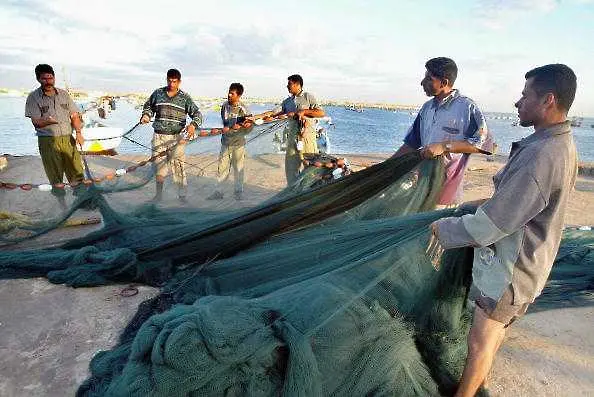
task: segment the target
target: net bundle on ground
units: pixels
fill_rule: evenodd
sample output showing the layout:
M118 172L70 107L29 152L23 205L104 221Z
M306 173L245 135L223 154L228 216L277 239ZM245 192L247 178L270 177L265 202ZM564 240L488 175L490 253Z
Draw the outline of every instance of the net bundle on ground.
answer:
M417 213L433 207L444 174L439 161L421 161L416 153L399 159L391 159L347 177L303 191L283 192L258 206L238 211L165 210L146 205L127 215L114 210L101 195L91 189L79 197L74 207L92 202L102 211L106 227L81 238L67 242L60 249L0 252L0 273L4 277L46 276L52 281L76 286L135 281L163 287L161 295L142 304L113 349L97 354L91 362L91 376L78 390L80 396L131 396L276 395L299 396L326 395L449 395L454 390L464 362L470 314L466 299L473 256L470 249L449 250L438 273L434 270L425 254L429 224L440 217L462 214L451 210ZM573 235L562 245L563 259L558 265L572 264L572 270L555 275L559 285L550 290L550 301L565 300L568 282L581 302L592 302L592 274L574 267L574 260L592 260L592 235Z

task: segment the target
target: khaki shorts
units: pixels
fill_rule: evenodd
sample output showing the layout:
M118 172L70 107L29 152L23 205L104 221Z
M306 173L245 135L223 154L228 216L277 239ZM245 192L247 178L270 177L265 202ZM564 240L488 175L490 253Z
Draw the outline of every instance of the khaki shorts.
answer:
M510 284L498 301L484 295L473 283L468 297L479 307L485 312L490 319L503 323L506 328L519 318L526 313L529 303L525 303L517 305L513 305L513 289Z

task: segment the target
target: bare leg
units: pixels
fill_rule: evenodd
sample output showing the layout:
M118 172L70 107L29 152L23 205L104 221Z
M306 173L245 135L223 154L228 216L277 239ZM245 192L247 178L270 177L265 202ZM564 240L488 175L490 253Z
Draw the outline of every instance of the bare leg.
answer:
M465 367L462 376L459 387L455 395L457 397L474 397L478 389L482 385L490 370L497 351L505 334L504 324L489 318L485 312L477 306L475 309L473 323L468 338L468 354Z
M490 382L491 370L490 370L482 384L483 388L488 389L490 385ZM504 339L505 333L503 333L500 338L498 342L497 347L495 351L498 352L501 346Z

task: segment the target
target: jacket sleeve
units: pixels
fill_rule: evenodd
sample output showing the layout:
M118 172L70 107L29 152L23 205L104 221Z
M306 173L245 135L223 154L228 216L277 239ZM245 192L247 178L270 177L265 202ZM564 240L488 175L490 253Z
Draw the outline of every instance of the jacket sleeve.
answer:
M149 117L153 117L155 112L155 103L156 91L151 94L151 95L144 104L143 106L142 115L148 115Z
M191 124L193 124L197 129L201 126L203 121L203 117L198 107L190 97L188 97L188 100L186 106L186 111L188 115L191 119Z
M475 214L465 215L459 218L444 218L436 222L440 242L444 248L451 248L463 246L488 246L517 231L546 208L548 201L546 192L543 193L542 188L531 172L526 172L519 170L500 183L493 196L479 207ZM522 199L517 199L520 194Z

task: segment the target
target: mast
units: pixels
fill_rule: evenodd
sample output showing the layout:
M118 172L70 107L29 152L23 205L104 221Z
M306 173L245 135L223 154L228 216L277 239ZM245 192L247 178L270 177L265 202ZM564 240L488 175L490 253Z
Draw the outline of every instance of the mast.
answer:
M62 73L64 81L65 89L70 96L72 96L68 82L67 76L66 73L66 69L63 65L62 68Z

